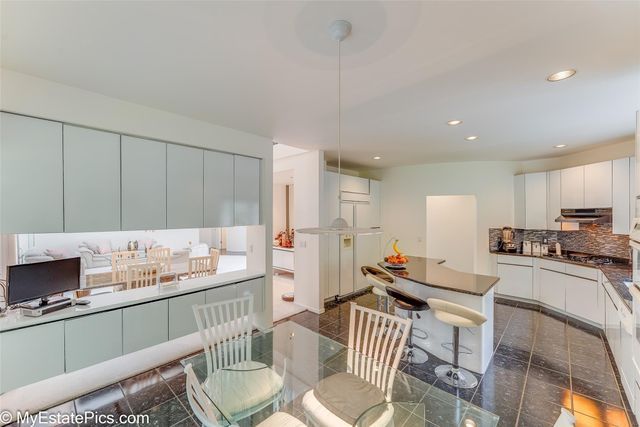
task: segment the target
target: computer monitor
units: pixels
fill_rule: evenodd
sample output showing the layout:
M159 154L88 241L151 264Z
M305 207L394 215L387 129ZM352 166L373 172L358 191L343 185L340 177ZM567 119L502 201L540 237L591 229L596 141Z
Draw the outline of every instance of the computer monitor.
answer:
M12 305L41 298L40 305L46 305L49 296L80 288L80 257L70 258L26 264L14 265L7 267L8 291L8 304Z

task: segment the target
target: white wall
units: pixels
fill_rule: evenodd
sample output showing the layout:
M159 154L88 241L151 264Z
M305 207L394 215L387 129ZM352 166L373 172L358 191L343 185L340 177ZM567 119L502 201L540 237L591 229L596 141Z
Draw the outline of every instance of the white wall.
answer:
M230 252L234 252L238 253L247 251L247 227L241 226L237 227L232 227L226 228L227 236L226 249Z
M322 151L314 151L275 160L273 166L274 172L293 170L294 193L293 220L292 228L296 229L321 226L322 216L322 207L324 156ZM321 295L321 283L325 283L324 269L320 269L321 261L321 241L319 236L295 233L295 254L294 258L296 303L318 313L323 311L324 307Z
M264 226L252 227L252 232L247 233L248 244L261 252L246 255L248 267L266 271L265 297L270 301L272 294L271 268L272 250L264 244L268 235L271 241L272 216L273 148L272 139L216 125L211 123L132 103L5 69L0 69L0 84L2 91L0 106L2 110L92 127L109 131L156 139L261 158L261 221ZM264 313L257 320L262 325L272 324L272 304L266 304ZM258 263L251 259L254 255Z
M462 162L419 165L392 168L369 172L370 176L382 179L382 222L384 233L382 241L386 242L391 236L400 239L400 247L409 255L426 256L426 208L425 197L436 195L472 195L476 197L478 218L477 229L477 273L492 274L496 270L489 253L488 236L488 228L512 225L513 219L513 176L519 166L517 162Z
M430 258L445 259L446 265L459 271L475 273L477 269L477 240L478 236L477 221L477 202L475 196L426 196L426 256Z

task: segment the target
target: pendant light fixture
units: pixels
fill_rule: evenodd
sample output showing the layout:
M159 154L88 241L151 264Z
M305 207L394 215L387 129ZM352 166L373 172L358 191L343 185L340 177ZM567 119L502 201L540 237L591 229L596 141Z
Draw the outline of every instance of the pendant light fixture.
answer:
M338 115L338 190L338 217L334 219L328 227L306 228L296 230L297 233L323 235L354 235L377 234L383 233L381 227L364 227L358 228L356 223L351 227L346 220L340 216L342 200L341 181L341 79L341 42L345 40L351 33L352 26L350 22L345 20L335 20L328 28L331 38L337 42L338 46L338 77L337 81L338 97L337 109ZM346 202L344 203L365 204L369 202Z

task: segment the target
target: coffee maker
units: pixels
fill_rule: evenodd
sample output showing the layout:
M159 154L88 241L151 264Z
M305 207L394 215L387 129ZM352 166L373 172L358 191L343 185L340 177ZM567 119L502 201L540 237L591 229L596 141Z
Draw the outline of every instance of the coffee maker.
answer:
M510 227L502 227L502 235L501 239L499 243L499 251L511 253L517 252L517 246L514 240L514 230Z

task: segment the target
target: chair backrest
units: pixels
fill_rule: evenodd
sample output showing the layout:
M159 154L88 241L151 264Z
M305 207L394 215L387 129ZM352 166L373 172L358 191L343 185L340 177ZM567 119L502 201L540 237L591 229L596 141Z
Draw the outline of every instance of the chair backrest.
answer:
M218 419L221 418L218 411L207 396L196 376L191 364L188 364L184 369L186 376L186 394L191 408L198 419L205 427L219 427Z
M148 262L161 263L163 271L167 272L171 271L171 248L159 247L157 248L151 248L147 250L147 258Z
M127 282L126 289L133 289L156 285L159 285L159 282L161 266L159 263L138 263L136 264L129 264L127 267Z
M112 282L116 283L126 281L126 267L127 261L134 260L138 258L138 251L114 251L111 255L112 278Z
M392 393L396 374L398 369L366 356L348 347L347 352L347 371L359 377L381 389L386 395L387 401L391 401Z
M350 311L348 347L374 360L389 366L394 369L398 367L402 352L409 334L412 319L405 319L358 305L352 301Z
M220 252L219 250L215 248L211 248L210 250L211 262L211 267L213 271L216 271L218 266L220 256Z
M225 301L193 306L194 313L203 345L209 373L236 364L251 360L251 340L253 325L253 294L249 296Z
M487 317L483 314L477 311L462 305L439 299L433 298L428 298L427 301L432 310L440 311L452 314L469 320L478 326L481 325L487 321Z
M190 257L188 267L188 278L203 277L211 275L215 272L212 268L212 259L211 255L208 256Z

